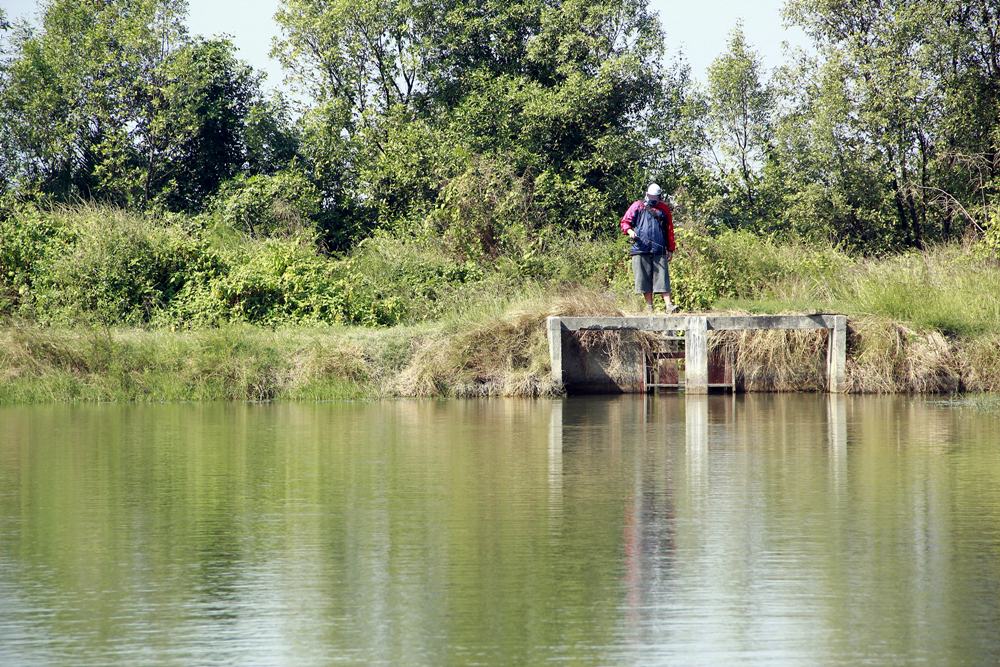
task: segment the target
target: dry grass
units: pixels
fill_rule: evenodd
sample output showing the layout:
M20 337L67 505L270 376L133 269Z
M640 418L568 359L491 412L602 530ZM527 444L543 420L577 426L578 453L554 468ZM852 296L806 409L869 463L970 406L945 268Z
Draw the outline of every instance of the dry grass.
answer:
M551 381L544 319L551 315L622 315L622 309L614 297L594 291L576 291L549 298L540 295L510 304L501 300L436 324L385 329L326 327L278 329L243 326L180 332L128 329L61 330L21 324L0 331L0 402L35 402L73 400L103 401L331 399L380 396L547 396L563 390ZM915 330L883 317L866 316L849 320L847 390L866 393L1000 391L1000 333L964 338L946 336L936 330ZM713 333L711 347L733 352L739 384L749 391L822 391L826 385L826 332L754 331ZM604 370L625 385L636 375L634 346L649 352L653 335L612 332L585 332L576 338L580 347L601 358Z
M849 391L857 393L895 393L904 392L927 393L945 393L959 391L962 387L962 358L959 349L938 331L918 332L883 318L860 318L851 322L848 344L847 386Z
M861 317L849 320L848 355L846 372L847 390L852 393L954 393L962 391L989 392L1000 391L1000 334L968 339L950 338L935 330L917 331L882 317ZM710 339L712 347L731 353L736 361L735 368L739 383L748 391L823 391L826 385L826 351L828 336L827 332L767 331L715 332Z
M965 342L961 346L960 353L964 390L976 392L1000 392L1000 333L995 333L990 335L973 339Z
M734 370L739 384L749 391L822 391L826 385L826 354L827 334L823 331L764 330L760 331L733 331L715 332L710 337L711 348L729 353L735 361Z
M536 298L518 303L484 317L482 313L470 313L466 318L451 322L445 330L428 336L418 344L411 360L388 388L389 393L404 396L541 396L555 394L562 389L551 380L548 358L548 345L544 323L548 316L620 315L620 311L612 297L593 291L577 291L551 300Z

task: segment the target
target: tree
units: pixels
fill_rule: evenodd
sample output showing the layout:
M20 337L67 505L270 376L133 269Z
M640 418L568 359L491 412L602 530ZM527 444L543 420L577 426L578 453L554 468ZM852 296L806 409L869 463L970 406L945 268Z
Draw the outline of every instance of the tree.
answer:
M5 120L2 108L0 108L0 201L15 188L14 181L17 171L17 159L14 147L14 141L9 125ZM8 71L9 66L6 39L8 32L12 27L4 10L0 7L0 90L6 90L9 84ZM0 218L3 214L3 207L0 205Z
M659 99L652 106L649 122L649 135L652 140L652 163L642 170L653 175L653 179L667 191L673 193L679 213L708 223L715 213L711 203L720 199L722 190L709 128L708 98L705 92L692 78L690 65L679 56L665 68Z
M880 159L873 159L870 143L858 129L848 85L837 66L803 54L798 61L784 66L777 77L776 88L781 91L786 112L777 120L765 172L771 190L780 192L781 200L776 213L784 229L806 238L825 241L863 252L882 252L893 248L899 243L891 212L886 208L887 176Z
M886 205L896 219L895 234L900 244L922 247L928 237L951 237L957 225L967 223L982 227L988 214L990 187L999 167L995 128L1000 124L1000 43L996 26L1000 24L1000 8L995 3L964 0L891 0L874 4L834 0L791 0L787 10L789 18L805 28L813 38L826 65L845 81L849 111L840 129L863 147L867 164L874 164L885 177L882 188L886 195Z
M737 183L742 196L733 199L727 207L727 214L735 221L746 221L759 211L758 193L761 169L767 153L773 127L774 97L768 84L762 80L760 56L747 44L741 23L730 34L726 51L711 64L708 71L708 116L710 132L717 148L717 165L725 180Z
M183 0L122 0L96 3L53 0L45 5L41 28L37 33L25 24L16 27L6 68L6 84L0 94L0 113L19 161L18 179L24 187L58 199L99 197L126 204L128 193L119 190L123 173L132 169L132 131L138 124L143 105L142 85L186 36L182 20Z
M571 227L594 229L629 201L646 177L636 167L651 164L648 122L661 85L657 70L663 43L658 24L644 0L481 2L462 1L389 3L286 0L277 16L285 34L275 47L297 81L313 93L314 107L304 115L309 128L303 135L302 151L313 164L338 165L325 171L330 181L322 186L327 201L339 201L344 218L359 215L411 219L433 206L448 181L475 167L479 155L511 162L517 177L533 182L536 200ZM313 120L319 113L337 123L320 132Z
M283 169L296 147L281 104L263 101L260 90L261 76L236 58L234 46L226 39L191 39L184 28L184 0L114 0L81 3L68 0L53 0L45 5L40 29L18 26L0 72L5 84L0 91L0 131L9 139L3 143L10 156L1 160L23 196L34 194L62 201L81 198L140 208L154 205L182 211L199 211L221 183L244 169L273 172Z
M283 31L283 37L277 41L274 52L296 80L318 100L340 99L351 112L350 121L355 123L369 110L377 114L384 113L394 104L409 105L419 85L424 62L417 18L420 14L420 4L404 0L285 0L275 17Z
M300 138L293 118L290 104L284 96L276 93L267 99L256 99L250 107L245 119L244 139L246 147L246 165L244 171L251 175L260 174L273 174L284 168L298 156L300 145Z
M168 58L156 72L156 85L150 89L151 102L149 112L141 120L136 143L142 152L141 172L145 175L144 201L158 200L171 210L198 211L220 184L240 172L247 162L248 150L246 139L248 117L260 96L260 76L235 58L233 45L225 39L203 40L199 39L179 49ZM263 121L259 116L266 113L266 108L258 105L256 111L258 127Z

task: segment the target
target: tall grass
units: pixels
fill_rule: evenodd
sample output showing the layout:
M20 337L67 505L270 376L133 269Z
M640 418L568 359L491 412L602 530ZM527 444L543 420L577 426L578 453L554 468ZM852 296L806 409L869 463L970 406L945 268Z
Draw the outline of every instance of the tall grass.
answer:
M744 297L723 297L714 302L717 307L760 312L786 312L790 311L839 312L854 317L874 317L887 318L917 330L936 330L947 336L971 337L1000 331L1000 265L975 256L960 246L949 245L887 258L858 261L846 259L825 275L811 277L801 272L791 272L775 281L761 281L760 276L746 275L749 282L758 281L752 294Z
M922 253L911 253L879 261L866 262L847 272L841 284L834 286L833 305L851 315L877 315L906 323L919 329L934 329L947 335L970 336L1000 331L1000 266L974 258L957 246L941 246Z
M283 399L325 400L402 395L421 396L551 395L562 390L551 381L543 322L550 314L606 314L619 312L607 297L590 291L551 299L534 296L508 303L493 302L433 324L377 329L354 327L301 327L273 329L241 325L199 330L89 329L59 329L23 323L0 331L0 403L30 403L56 401L270 400Z
M249 239L224 234L204 220L185 217L153 219L95 206L34 212L0 222L0 310L9 320L0 331L0 401L333 398L394 395L546 395L560 390L549 379L543 321L550 314L610 314L642 310L642 301L632 293L625 243L621 238L584 239L546 228L497 257L469 259L440 238L373 236L346 256L326 257L303 239ZM848 384L852 391L1000 391L1000 265L961 246L942 246L882 259L857 259L831 248L779 241L734 231L715 236L694 230L679 230L679 250L671 266L675 300L686 310L732 310L742 312L841 312L850 316ZM716 337L715 344L735 351L738 372L748 388L766 390L822 389L824 333L752 332ZM621 339L592 340L612 356Z

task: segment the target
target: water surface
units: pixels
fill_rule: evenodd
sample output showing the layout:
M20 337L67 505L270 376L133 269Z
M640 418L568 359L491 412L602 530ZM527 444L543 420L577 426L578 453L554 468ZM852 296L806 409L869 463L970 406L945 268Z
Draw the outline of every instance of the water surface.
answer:
M1000 655L1000 417L918 399L751 395L747 396L570 399L557 401L405 401L306 405L189 404L154 406L37 406L0 409L0 665L211 664L738 664L998 664Z

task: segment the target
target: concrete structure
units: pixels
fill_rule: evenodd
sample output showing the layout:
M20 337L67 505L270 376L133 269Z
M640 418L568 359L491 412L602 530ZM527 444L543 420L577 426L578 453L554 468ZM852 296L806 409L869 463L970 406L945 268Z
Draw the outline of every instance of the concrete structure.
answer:
M549 317L547 323L551 366L553 377L559 383L566 384L566 370L564 363L564 345L569 333L583 331L627 331L684 332L686 389L689 394L708 393L708 334L714 330L745 330L788 329L797 330L826 329L830 332L827 352L828 390L832 393L842 393L845 387L847 316L828 314L808 315L697 315L602 317Z

